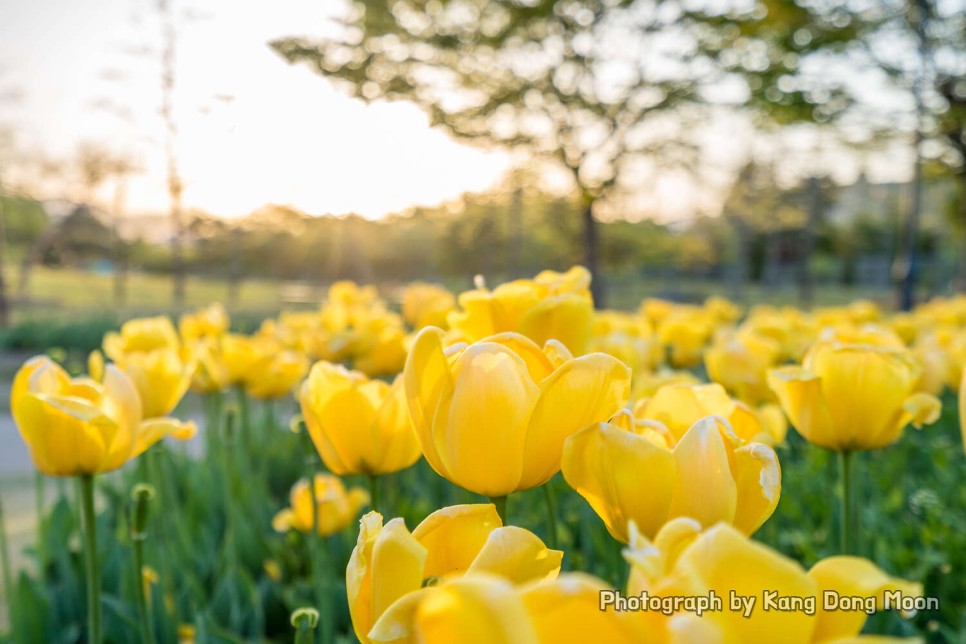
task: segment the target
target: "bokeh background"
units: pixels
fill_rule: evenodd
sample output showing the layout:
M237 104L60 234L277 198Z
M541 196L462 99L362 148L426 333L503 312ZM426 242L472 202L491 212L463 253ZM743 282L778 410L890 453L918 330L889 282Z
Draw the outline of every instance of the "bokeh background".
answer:
M480 274L491 284L579 263L591 268L597 305L631 310L649 295L686 302L721 293L740 303L838 304L866 297L894 309L966 288L966 5L960 0L404 0L386 2L178 0L4 0L0 15L0 376L6 384L27 354L51 349L76 358L99 345L103 333L132 316L183 311L218 300L226 304L242 330L281 309L315 308L329 285L340 278L375 284L391 302L409 280L428 280L462 291ZM30 461L3 402L0 412L0 473L14 552L31 539Z

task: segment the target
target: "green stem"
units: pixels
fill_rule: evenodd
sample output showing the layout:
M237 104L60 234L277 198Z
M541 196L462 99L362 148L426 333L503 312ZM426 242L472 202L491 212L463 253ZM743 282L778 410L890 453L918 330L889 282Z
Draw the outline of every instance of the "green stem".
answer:
M4 594L7 606L7 612L11 631L16 632L14 621L17 617L17 613L15 605L15 598L12 577L12 570L10 565L9 548L2 504L2 498L0 498L0 568L2 568L2 578L4 586Z
M555 506L551 489L550 488L550 481L542 486L548 523L549 535L548 544L551 549L557 549L557 530L555 514Z
M46 555L45 506L45 481L43 473L38 469L35 473L35 508L37 523L36 552L38 568L41 580L46 580L47 559Z
M507 515L506 511L507 499L507 495L495 497L489 497L490 502L494 505L503 525L507 525Z
M134 579L136 586L136 591L137 607L141 637L143 644L153 644L155 640L152 626L151 625L151 614L147 606L143 576L144 564L143 539L134 539L133 546L135 564Z
M80 475L82 513L85 543L85 552L88 607L88 643L93 644L101 644L101 628L100 573L97 552L96 527L96 519L94 507L94 483L93 474Z
M853 514L852 505L851 462L851 451L846 451L839 452L840 480L842 496L840 508L840 549L843 554L851 554L853 550L852 518Z
M369 478L370 502L370 508L377 512L381 512L382 508L381 499L381 484L380 477L377 475L370 475Z
M335 632L329 594L329 578L331 574L331 565L325 553L325 544L319 532L319 522L318 501L315 493L314 468L310 467L309 472L309 483L312 494L312 534L308 536L309 556L311 566L312 584L315 590L315 600L320 614L322 643L329 644L334 641Z
M313 629L310 625L308 619L300 620L295 636L294 644L313 644L314 640Z

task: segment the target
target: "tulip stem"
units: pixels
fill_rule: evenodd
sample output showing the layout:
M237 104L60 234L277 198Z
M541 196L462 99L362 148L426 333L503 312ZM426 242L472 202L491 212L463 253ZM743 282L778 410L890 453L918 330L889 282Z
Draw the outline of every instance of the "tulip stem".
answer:
M11 632L16 632L15 623L17 616L17 612L15 606L15 600L14 589L12 583L12 571L10 565L9 548L7 537L6 528L2 505L2 498L0 498L0 568L2 568L2 578L4 586L4 596L6 603L8 618Z
M549 533L548 538L548 544L551 549L557 549L557 531L555 513L555 506L552 491L550 488L550 481L542 486L547 516Z
M370 475L369 478L370 504L370 508L378 513L382 510L381 501L381 484L380 477L377 475Z
M507 495L502 495L504 496L489 497L490 502L494 505L503 525L507 525L507 514L506 510L507 500Z
M102 641L101 630L100 573L97 554L96 521L94 506L94 479L92 474L80 475L82 515L85 540L85 552L88 612L88 641L92 644L98 644Z
M843 554L851 554L853 550L852 518L853 514L852 505L851 464L851 451L840 451L839 457L842 498L840 508L840 548Z
M36 553L38 569L40 573L40 579L46 581L46 569L47 568L45 518L44 514L45 504L45 481L43 473L38 469L35 473L35 508L37 523Z

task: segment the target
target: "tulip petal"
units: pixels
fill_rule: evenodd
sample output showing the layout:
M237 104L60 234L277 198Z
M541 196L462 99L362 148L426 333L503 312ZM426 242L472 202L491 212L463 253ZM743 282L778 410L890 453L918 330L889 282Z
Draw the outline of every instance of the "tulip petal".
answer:
M534 533L521 528L509 526L494 529L489 535L485 544L468 569L467 573L484 572L501 576L516 584L553 578L559 573L563 552L549 549Z
M709 417L698 421L684 435L672 451L677 464L678 476L669 512L671 516L687 516L695 519L704 526L710 526L720 521L733 522L738 500L738 489L730 467L729 450L726 446L716 417Z
M605 423L601 423L582 429L566 440L562 462L563 475L568 484L588 501L615 539L626 543L628 521L633 519L644 534L652 537L667 519L674 489L677 467L673 454L668 450L656 445L646 438Z
M654 613L634 613L600 609L600 592L609 589L603 582L589 575L581 573L568 573L556 579L530 585L520 592L528 613L536 629L541 642L584 642L631 643L657 641L656 634Z
M468 490L489 497L503 496L519 489L524 460L524 447L529 419L540 392L539 388L530 378L523 360L503 345L481 341L466 348L455 361L452 368L454 385L451 395L443 395L432 428L433 441L452 481Z
M521 358L527 366L527 370L533 382L538 383L551 374L555 368L548 356L533 340L521 334L513 332L505 332L485 338L485 342L491 342L505 346Z
M135 458L143 453L152 446L166 437L170 437L180 441L190 440L197 434L197 426L191 421L183 422L173 418L154 418L142 422L138 428L133 451L129 458Z
M702 595L712 590L726 599L731 591L744 596L756 596L761 604L763 590L775 591L782 596L816 596L817 584L805 572L799 564L764 545L747 538L731 525L719 523L704 532L682 552L674 567L674 574L663 587L667 594L687 594ZM800 611L762 610L757 606L748 619L739 611L727 610L705 614L704 618L715 622L727 635L727 641L742 642L773 642L776 634L782 634L784 642L811 642L817 618Z
M735 450L732 465L732 472L737 490L737 505L732 524L746 534L751 536L774 513L779 501L781 490L781 473L780 464L774 449L766 445L758 443L751 443Z
M918 597L922 595L922 585L897 578L892 578L868 560L859 557L847 556L835 556L820 560L807 574L817 583L820 595L830 591L842 596L867 597L876 597L877 609L881 610L884 606L885 595L886 591L897 591L905 595ZM818 615L818 622L814 636L816 640L831 640L839 638L857 636L865 623L867 616L865 612L849 610L819 610Z
M829 449L840 449L844 447L843 438L836 433L826 402L821 379L817 376L800 367L794 366L768 371L767 382L778 398L782 408L797 431L810 442Z
M401 518L396 518L389 521L377 536L372 550L371 571L371 602L370 613L373 619L370 626L395 602L405 595L421 588L424 577L424 566L428 552L410 533Z
M630 392L630 369L620 361L606 354L595 353L567 362L540 384L541 394L531 417L527 434L523 476L518 489L528 489L545 483L560 469L563 444L568 436L593 423L607 420L620 411Z
M521 598L509 583L485 575L458 579L442 585L419 590L406 596L387 610L369 633L369 640L383 642L459 642L463 644L536 644L538 640Z
M534 305L521 317L516 329L542 346L550 339L557 339L575 355L582 355L586 350L591 334L593 323L593 305L588 299L574 294L564 294L547 298Z
M88 402L75 398L42 394L25 394L19 402L17 424L28 446L37 468L46 474L54 476L67 476L105 472L104 464L107 453L105 442L110 442L118 429L117 425L99 409Z
M435 511L423 520L413 531L413 537L427 549L428 555L425 565L424 576L428 578L464 573L485 544L491 532L503 524L493 504L454 505Z
M912 395L903 403L904 417L905 423L912 424L915 428L920 429L925 425L936 423L940 417L942 404L938 398L929 394L920 392Z
M445 478L452 480L433 439L433 424L441 398L445 395L449 396L454 387L449 362L443 351L442 342L442 331L434 327L427 327L418 333L411 348L404 367L404 381L408 403L415 433L423 453L427 461L435 471Z

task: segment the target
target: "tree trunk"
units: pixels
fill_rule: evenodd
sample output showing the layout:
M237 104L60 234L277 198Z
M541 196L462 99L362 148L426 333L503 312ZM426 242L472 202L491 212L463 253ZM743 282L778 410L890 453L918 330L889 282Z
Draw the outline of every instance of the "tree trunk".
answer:
M605 307L605 291L603 278L600 272L598 257L599 250L598 225L593 213L594 197L584 197L582 208L584 264L591 274L592 278L591 287L591 292L596 308L600 309Z
M814 287L810 264L814 248L815 229L821 214L822 202L821 188L817 177L813 176L808 180L809 206L806 220L802 233L800 250L799 285L800 307L805 308L811 308L813 301Z
M898 290L897 297L900 310L905 311L911 310L914 305L915 288L918 275L917 252L921 204L922 160L919 152L922 136L920 131L916 137L916 156L913 179L911 184L908 208L906 215L900 254L893 266L894 277L898 278Z
M9 325L9 308L4 270L6 244L5 231L5 224L3 208L3 204L0 200L0 326L5 327Z

